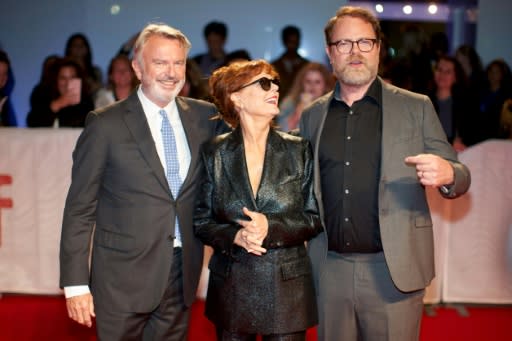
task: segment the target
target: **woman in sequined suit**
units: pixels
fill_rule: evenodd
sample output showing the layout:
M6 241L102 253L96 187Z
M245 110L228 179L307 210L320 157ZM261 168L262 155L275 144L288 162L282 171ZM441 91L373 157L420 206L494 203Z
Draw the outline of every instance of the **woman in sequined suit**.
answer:
M272 121L279 112L278 105L279 90L277 74L270 64L262 60L234 63L218 70L210 77L210 88L222 119L233 128L232 132L219 136L203 146L202 155L206 178L201 188L194 217L195 233L204 243L213 247L214 252L209 264L210 274L206 304L206 316L216 325L218 340L255 340L258 333L266 340L305 340L306 329L317 324L317 311L310 263L304 243L322 231L316 200L313 193L312 155L309 143L301 138L274 130Z

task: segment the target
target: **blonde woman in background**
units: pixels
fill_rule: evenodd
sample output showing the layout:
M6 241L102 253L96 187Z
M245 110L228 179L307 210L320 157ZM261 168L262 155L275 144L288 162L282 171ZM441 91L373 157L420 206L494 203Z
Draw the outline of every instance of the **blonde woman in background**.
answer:
M278 118L279 128L284 131L290 131L297 128L303 109L315 100L333 89L334 85L334 78L331 72L322 64L314 62L309 62L299 71L291 89L289 93L283 100L280 106L280 114Z
M127 98L137 86L139 82L131 65L131 60L126 55L120 54L111 59L108 71L108 84L106 88L102 88L98 90L95 96L95 109L102 107Z

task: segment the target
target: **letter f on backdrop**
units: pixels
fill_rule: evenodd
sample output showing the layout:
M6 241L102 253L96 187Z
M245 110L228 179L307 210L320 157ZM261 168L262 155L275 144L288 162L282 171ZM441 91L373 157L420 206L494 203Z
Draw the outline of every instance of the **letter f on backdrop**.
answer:
M13 202L11 198L6 198L0 197L0 248L2 245L2 209L5 208L12 208L13 206ZM12 177L8 175L0 175L0 186L4 185L8 185L12 184Z

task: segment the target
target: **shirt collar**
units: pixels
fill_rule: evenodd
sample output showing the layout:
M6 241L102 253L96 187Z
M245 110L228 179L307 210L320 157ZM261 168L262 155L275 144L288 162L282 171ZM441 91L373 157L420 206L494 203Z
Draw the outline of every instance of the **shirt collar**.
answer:
M176 103L175 98L171 101L163 108L160 107L154 103L146 96L142 90L142 86L140 84L137 91L137 94L142 105L144 111L148 117L153 117L158 115L160 110L164 109L171 120L171 116L175 112L174 108L176 107Z
M381 107L382 107L382 86L381 81L379 77L376 77L374 81L371 84L367 91L363 97L363 99L367 97L371 99L377 104ZM334 97L337 101L343 102L340 95L341 87L341 85L339 81L335 84Z

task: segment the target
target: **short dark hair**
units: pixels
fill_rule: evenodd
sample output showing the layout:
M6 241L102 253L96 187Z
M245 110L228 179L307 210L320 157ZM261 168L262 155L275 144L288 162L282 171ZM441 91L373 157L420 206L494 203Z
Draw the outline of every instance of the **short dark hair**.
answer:
M204 28L203 35L204 33L204 38L207 38L212 32L221 36L225 39L227 37L228 31L227 27L225 23L216 21L212 21L207 24Z
M334 27L338 20L347 17L358 18L370 24L374 31L376 39L380 39L382 34L380 25L379 21L375 15L369 10L365 8L360 7L348 6L343 6L339 8L334 17L330 18L327 23L324 29L325 40L328 45L331 41L331 34Z
M223 67L224 66L228 65L235 61L247 60L248 61L252 59L248 51L244 49L238 49L227 54L224 63Z
M288 37L293 36L297 36L300 42L301 34L300 29L297 27L292 25L288 25L282 29L281 36L281 38L284 45L288 39Z
M9 68L10 66L10 61L8 56L6 52L2 50L0 50L0 62L4 62Z

